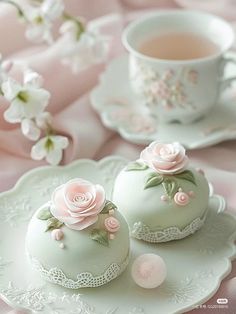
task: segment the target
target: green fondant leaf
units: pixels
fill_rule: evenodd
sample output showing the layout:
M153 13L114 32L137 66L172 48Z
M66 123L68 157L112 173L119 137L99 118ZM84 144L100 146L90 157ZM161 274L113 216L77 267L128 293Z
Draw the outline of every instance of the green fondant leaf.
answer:
M191 182L196 185L196 183L195 178L193 174L190 170L186 170L181 173L175 175L175 177L181 179Z
M40 210L37 215L37 218L41 220L47 220L53 217L51 213L49 208L44 208Z
M47 227L45 231L46 232L50 230L57 229L61 227L64 223L58 220L57 218L53 217L47 220Z
M133 162L127 165L126 170L127 171L135 171L135 170L139 171L140 170L144 170L148 169L148 166L146 164L136 161L137 162Z
M116 210L117 208L117 206L112 202L108 200L105 202L105 205L101 212L99 213L102 214L108 214L110 210Z
M163 182L162 183L164 189L166 194L172 199L177 192L179 188L179 187L176 181L172 179L168 178L164 178Z
M144 188L145 189L160 185L163 181L163 176L157 173L151 173L148 177L146 182Z
M109 243L108 232L104 230L97 229L93 229L91 232L90 236L92 240L93 240L107 247L109 246Z

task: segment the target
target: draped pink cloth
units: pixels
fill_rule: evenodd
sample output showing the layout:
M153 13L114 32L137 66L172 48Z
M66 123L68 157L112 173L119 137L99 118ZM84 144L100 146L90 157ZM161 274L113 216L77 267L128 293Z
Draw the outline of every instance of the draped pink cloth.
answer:
M58 47L33 46L24 39L24 25L19 23L16 19L15 10L7 5L0 4L0 51L4 57L24 61L45 78L45 86L52 94L49 110L54 114L54 126L59 133L69 136L70 140L70 147L66 150L63 161L64 165L78 158L87 158L98 159L111 154L121 155L132 159L137 158L142 147L127 142L114 132L105 128L97 115L90 106L89 95L90 90L97 84L100 74L104 69L104 65L94 66L76 75L72 74L71 70L60 63ZM222 15L236 25L236 15L234 22L232 11L236 12L235 2L228 0L210 0L204 1L194 0L189 1L177 0L91 0L73 0L67 9L74 14L83 15L89 20L97 18L102 31L113 36L113 43L110 59L124 52L120 40L120 35L124 24L151 8L174 8L184 6L211 11ZM28 170L44 164L44 162L37 162L30 159L31 142L23 137L18 125L9 124L4 121L3 114L8 105L1 97L0 119L0 192L12 187L20 176ZM229 210L236 212L236 195L235 191L236 181L236 141L229 141L212 147L188 152L189 156L196 164L205 169L206 175L214 185L216 193L222 194L227 200ZM229 301L229 308L227 312L231 314L236 313L236 264L234 261L232 271L222 283L216 295L209 300L206 304L216 304L216 298L228 297ZM11 309L0 300L0 314L21 313ZM209 309L196 309L190 313L209 313ZM14 76L19 77L20 64L14 70ZM100 17L108 14L113 14L107 17ZM200 5L205 1L205 7ZM225 3L219 7L219 2ZM216 308L213 313L218 313Z

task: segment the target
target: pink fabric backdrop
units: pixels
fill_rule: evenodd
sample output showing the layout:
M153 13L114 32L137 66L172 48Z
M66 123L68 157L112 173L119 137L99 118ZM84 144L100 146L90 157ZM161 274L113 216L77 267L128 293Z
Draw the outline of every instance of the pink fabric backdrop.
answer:
M24 39L24 26L16 21L15 10L7 5L0 5L0 39L0 50L3 56L25 61L45 78L45 86L52 94L49 110L55 114L55 128L70 137L70 145L65 154L63 163L68 163L77 158L85 158L99 159L107 155L116 154L131 158L137 158L142 147L128 143L114 132L106 129L102 124L98 116L91 108L89 98L89 91L98 83L99 74L104 70L104 65L95 66L76 75L72 74L69 68L62 65L59 60L57 47L48 48L43 46L35 48ZM94 19L106 14L114 14L104 19L99 18L98 23L103 31L114 36L113 47L110 59L123 52L120 40L120 34L124 24L136 16L153 7L166 7L171 8L191 5L192 8L201 8L203 1L193 0L189 1L177 0L128 0L72 0L68 10L79 15L83 15L88 19ZM1 164L0 171L0 192L13 186L18 178L29 169L40 166L45 163L32 161L29 156L31 143L22 136L17 125L12 125L5 122L2 115L7 106L4 100L0 98L0 160ZM208 148L187 152L196 164L205 169L207 177L213 182L216 192L225 196L228 204L228 210L236 212L235 207L236 195L235 191L236 175L236 141L230 141ZM227 313L236 314L236 263L234 262L233 269L231 273L222 283L217 293L207 304L216 304L217 297L227 297L229 301L229 308ZM221 14L233 22L232 10L236 8L231 0L222 0L224 6L219 6L219 1L207 0L203 9ZM12 310L0 300L0 314L21 313ZM207 313L211 310L198 309L191 311L192 314ZM19 76L19 69L15 69L14 75ZM218 313L215 308L214 313Z

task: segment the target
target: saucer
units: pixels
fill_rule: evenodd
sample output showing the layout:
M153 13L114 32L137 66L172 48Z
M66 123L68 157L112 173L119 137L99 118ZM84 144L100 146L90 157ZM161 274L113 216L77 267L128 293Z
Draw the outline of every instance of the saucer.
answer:
M228 88L221 96L213 111L200 120L188 125L176 123L163 123L156 118L150 115L147 109L143 104L141 99L136 95L132 91L128 77L128 55L126 54L113 60L108 66L102 75L98 86L94 88L90 95L92 105L99 115L104 125L109 128L117 131L124 139L137 144L148 144L154 140L169 142L178 141L188 149L192 149L210 146L217 143L227 140L236 139L236 90L233 88ZM227 65L225 73L225 78L234 76L236 71L236 65L231 63ZM236 53L230 53L231 57L236 59Z
M234 244L236 225L236 218L224 212L225 203L223 197L211 193L208 215L204 225L198 232L181 240L155 245L131 239L131 259L128 268L116 279L103 287L72 290L57 286L43 281L38 276L29 266L25 252L25 236L30 218L38 207L50 199L51 192L59 185L77 176L104 185L108 199L111 195L115 178L128 161L120 157L111 156L97 162L90 160L78 160L69 165L60 167L42 167L30 171L21 178L13 189L0 194L0 211L1 215L0 228L0 296L9 304L16 308L30 310L35 314L150 314L179 314L198 307L216 293L222 280L231 270L231 262L236 256L236 248ZM161 286L155 289L143 289L135 285L131 277L131 267L135 257L145 253L156 253L163 257L167 266L167 278Z

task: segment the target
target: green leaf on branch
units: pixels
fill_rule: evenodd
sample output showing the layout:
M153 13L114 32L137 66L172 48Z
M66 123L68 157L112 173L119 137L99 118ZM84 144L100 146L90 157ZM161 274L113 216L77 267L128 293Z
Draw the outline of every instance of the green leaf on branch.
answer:
M104 246L108 247L109 245L109 243L108 232L104 230L95 229L94 228L91 232L90 236L92 240L93 240Z
M148 177L145 184L144 189L150 188L153 187L160 185L163 181L163 176L157 173L151 173Z
M41 220L47 220L53 217L53 215L51 213L49 208L44 208L40 210L37 215L37 218Z
M178 191L179 187L178 183L174 180L169 178L164 178L163 182L162 183L163 189L164 187L165 192L168 196L168 197L172 199L174 196Z
M137 162L133 162L129 164L128 164L125 170L128 171L135 171L144 170L148 169L148 166L146 164L136 161Z
M112 202L108 200L105 202L105 205L101 212L99 213L102 214L108 214L110 210L116 210L117 208L117 206Z
M45 231L46 232L50 230L52 230L60 228L64 223L60 221L54 217L53 217L47 220L47 227Z
M175 175L176 178L185 180L190 182L194 184L195 185L196 185L196 181L194 176L192 172L190 170L186 170L181 173Z

